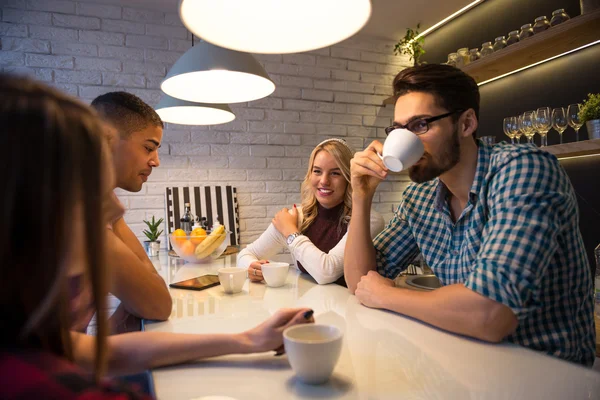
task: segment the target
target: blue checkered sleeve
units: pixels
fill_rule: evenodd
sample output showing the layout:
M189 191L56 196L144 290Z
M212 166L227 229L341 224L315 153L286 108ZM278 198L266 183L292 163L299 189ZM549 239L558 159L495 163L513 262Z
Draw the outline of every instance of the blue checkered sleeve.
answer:
M541 302L541 282L559 244L557 239L562 227L576 223L573 219L573 211L577 206L568 177L554 156L547 153L545 155L525 153L518 157L510 159L504 167L499 169L489 182L489 218L484 228L482 246L477 257L475 266L465 283L466 287L482 295L507 306L513 311L519 320L523 320L532 312L544 306Z
M417 245L411 229L403 211L404 203L401 203L392 219L386 227L374 240L374 245L376 252L376 262L377 272L383 276L392 279L405 269L408 265L419 253L419 249Z

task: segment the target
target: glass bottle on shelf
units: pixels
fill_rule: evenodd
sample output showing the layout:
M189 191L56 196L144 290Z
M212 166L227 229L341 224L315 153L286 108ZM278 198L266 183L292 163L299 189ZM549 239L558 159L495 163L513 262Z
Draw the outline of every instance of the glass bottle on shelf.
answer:
M480 57L483 58L493 53L494 51L493 47L491 42L486 42L482 44L482 47L480 53Z
M457 68L461 68L468 64L469 62L469 57L468 48L462 48L457 51L457 60L456 64Z
M508 37L506 41L506 45L509 46L518 42L519 42L519 32L518 30L514 30L514 31L509 32Z
M506 47L507 45L506 39L505 36L501 36L496 38L493 47L494 52L498 51Z
M185 203L184 207L184 213L180 220L181 225L180 228L186 232L188 235L192 231L192 227L194 220L194 218L191 212L191 210L190 203Z
M550 23L551 26L555 26L570 19L570 16L566 13L564 9L558 9L554 11L553 10L552 17Z
M524 39L534 35L534 30L533 32L532 24L526 24L522 26L519 34L519 39L520 41L524 40Z
M479 58L480 60L480 54L478 49L476 48L469 50L469 62L473 62L478 60Z
M534 34L538 34L550 28L550 23L547 18L546 16L541 16L535 19L535 23L533 26L533 30Z
M450 65L456 67L457 65L457 53L449 53L448 56L447 65Z

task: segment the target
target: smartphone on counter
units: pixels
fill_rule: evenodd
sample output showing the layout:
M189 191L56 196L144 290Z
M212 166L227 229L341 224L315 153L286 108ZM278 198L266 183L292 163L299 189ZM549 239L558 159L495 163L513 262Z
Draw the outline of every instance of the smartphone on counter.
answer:
M198 291L210 288L216 286L220 284L219 279L217 275L205 275L179 282L169 284L170 287L179 289L196 290Z

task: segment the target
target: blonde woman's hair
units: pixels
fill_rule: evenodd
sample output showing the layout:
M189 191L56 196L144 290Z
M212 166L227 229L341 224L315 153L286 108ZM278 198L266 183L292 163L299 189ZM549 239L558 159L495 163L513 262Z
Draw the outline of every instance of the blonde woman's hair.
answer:
M322 142L314 148L310 156L308 169L304 180L301 186L301 199L302 209L304 217L300 227L300 232L304 233L314 221L317 216L318 210L318 203L311 186L310 179L316 156L320 151L325 151L333 157L347 183L345 194L343 200L344 206L339 223L340 230L342 225L349 223L352 210L352 189L350 181L350 161L353 157L354 152L344 140L340 139L329 139Z

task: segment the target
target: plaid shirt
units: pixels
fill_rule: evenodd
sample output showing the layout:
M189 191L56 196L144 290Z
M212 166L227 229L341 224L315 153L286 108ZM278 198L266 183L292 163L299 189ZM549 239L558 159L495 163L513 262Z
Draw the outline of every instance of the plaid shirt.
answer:
M420 184L411 184L404 193L403 200L389 224L374 240L378 272L392 279L407 266L420 251L443 285L460 284L482 295L507 306L514 312L519 322L516 331L506 340L574 362L593 365L595 349L595 338L591 271L579 230L577 201L568 176L553 155L530 145L510 145L503 143L491 147L479 141L477 168L466 207L456 222L452 220L447 200L448 190L439 178Z

